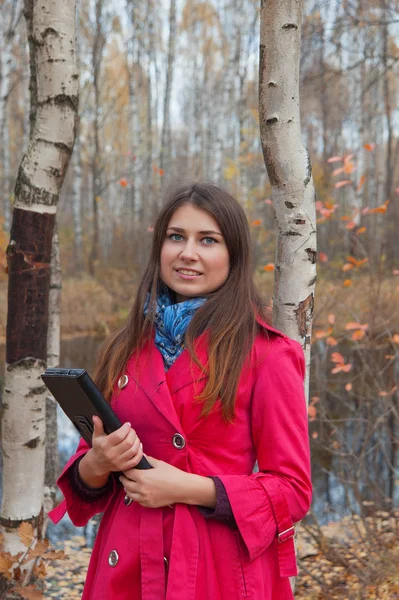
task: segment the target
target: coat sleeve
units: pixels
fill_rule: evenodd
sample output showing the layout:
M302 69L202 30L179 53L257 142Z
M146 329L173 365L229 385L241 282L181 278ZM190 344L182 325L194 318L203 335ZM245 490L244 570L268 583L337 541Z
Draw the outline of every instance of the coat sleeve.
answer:
M54 523L58 523L67 511L72 523L76 526L85 526L90 519L96 514L104 512L109 504L116 489L115 477L111 477L111 483L103 495L99 498L93 501L87 501L78 492L76 488L73 484L72 477L73 467L76 461L88 451L89 447L82 438L75 453L70 459L69 459L56 483L63 493L64 497L63 502L56 508L49 512L49 517Z
M310 459L307 414L303 383L305 367L302 349L298 343L284 337L276 339L271 344L265 358L255 371L251 410L252 433L260 472L249 475L219 475L226 489L238 528L251 561L261 554L277 537L281 547L280 566L285 562L287 568L280 568L283 575L290 576L295 574L291 557L283 556L289 546L293 552L292 525L302 519L309 509L311 497Z

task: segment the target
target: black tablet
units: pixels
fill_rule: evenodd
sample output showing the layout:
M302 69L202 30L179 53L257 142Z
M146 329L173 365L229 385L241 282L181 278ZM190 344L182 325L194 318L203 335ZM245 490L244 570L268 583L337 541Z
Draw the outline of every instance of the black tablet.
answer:
M104 424L104 431L108 434L121 427L120 421L108 403L87 372L83 369L46 368L46 372L40 376L57 402L83 438L91 446L94 426L92 419L93 415L99 416ZM136 468L141 469L147 469L152 467L144 456Z

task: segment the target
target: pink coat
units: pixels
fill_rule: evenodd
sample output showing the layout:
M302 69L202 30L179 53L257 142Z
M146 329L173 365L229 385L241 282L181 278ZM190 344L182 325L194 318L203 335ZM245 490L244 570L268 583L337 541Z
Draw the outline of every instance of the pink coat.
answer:
M59 478L58 484L65 496L64 502L51 513L52 520L57 523L67 510L73 523L82 527L95 514L104 511L89 567L82 600L236 600L244 598L255 600L287 600L293 598L288 578L296 574L292 524L304 518L311 501L310 467L306 408L303 390L304 360L300 345L268 326L269 336L258 335L251 353L251 359L242 372L237 395L235 420L233 424L224 423L219 404L207 418L200 417L201 404L192 400L194 395L204 388L205 381L196 365L190 363L188 352L184 351L165 375L162 356L152 342L127 364L128 385L112 398L112 406L122 422L130 421L140 437L146 453L189 472L220 477L226 489L237 525L236 531L216 520L206 519L197 507L183 504L157 509L145 508L136 503L125 507L123 488L115 483L113 490L99 500L88 504L76 494L69 483L68 471L73 462L89 448L82 441ZM202 362L206 361L206 339L204 335L197 340L197 352ZM184 438L185 444L173 444L175 433ZM260 472L252 473L256 459Z

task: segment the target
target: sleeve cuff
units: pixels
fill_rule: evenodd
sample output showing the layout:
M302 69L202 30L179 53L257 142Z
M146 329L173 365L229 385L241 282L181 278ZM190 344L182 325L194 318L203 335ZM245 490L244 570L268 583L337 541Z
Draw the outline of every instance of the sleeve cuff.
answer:
M202 506L197 507L206 519L216 520L225 524L232 528L236 528L236 523L230 503L225 487L219 477L213 476L208 477L214 481L216 488L216 493L217 499L215 508L201 507Z
M100 499L112 489L112 481L110 476L106 484L100 488L90 488L82 479L79 472L79 464L83 457L82 454L75 462L69 472L69 477L70 485L79 496L86 502L94 502Z

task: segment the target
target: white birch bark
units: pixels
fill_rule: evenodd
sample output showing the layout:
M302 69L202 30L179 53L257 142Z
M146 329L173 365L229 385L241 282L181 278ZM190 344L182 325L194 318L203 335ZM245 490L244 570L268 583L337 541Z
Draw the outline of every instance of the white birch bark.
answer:
M76 138L73 156L73 180L72 203L74 230L74 238L75 254L76 268L79 272L82 268L83 262L83 248L82 225L82 212L81 203L82 187L81 148L79 132L78 130Z
M78 85L74 54L75 42L75 1L50 0L44 2L34 0L25 7L32 13L32 43L37 85L37 106L28 149L20 166L16 185L11 238L7 253L9 269L9 306L7 328L5 394L2 423L3 470L3 494L0 519L0 530L4 536L4 549L12 553L24 549L17 532L20 521L28 521L33 525L38 536L42 533L45 443L45 389L40 378L46 359L47 316L48 305L49 269L46 256L50 254L48 247L43 247L43 257L36 257L34 247L44 241L34 237L35 230L40 230L51 242L55 213L60 191L71 155L75 137ZM18 292L27 290L24 275L28 265L34 285L42 283L40 288L30 288L24 297L19 297ZM36 301L31 306L31 295Z
M47 346L47 366L52 368L59 366L60 358L60 333L61 311L61 294L62 280L60 258L59 238L57 228L55 224L52 246L51 259L51 269L49 299ZM56 401L47 389L46 402L46 435L45 458L44 497L44 510L45 516L54 507L56 492L56 481L59 469L58 452L57 407ZM45 534L48 522L47 516L44 521L43 534Z
M277 243L275 269L275 286L273 304L274 325L292 338L300 342L304 350L307 368L305 387L308 397L311 331L314 301L314 292L316 277L316 238L315 195L309 157L302 143L299 106L299 68L302 8L302 0L287 0L283 3L276 0L261 0L260 66L259 97L260 126L262 147L271 186L277 226Z
M170 122L170 106L175 56L176 38L176 0L170 0L169 25L169 33L168 52L166 78L164 98L163 115L163 122L161 142L160 164L160 168L165 170L167 179L170 177L171 139Z
M12 52L13 48L12 46L14 29L15 25L12 14L9 14L12 7L12 3L6 3L2 8L3 15L0 21L0 33L2 44L2 48L0 54L0 128L1 134L0 157L0 161L2 180L2 193L4 217L4 228L9 231L11 210L10 205L10 172L9 149L9 126L7 112L8 100L11 88L12 63L13 59Z

